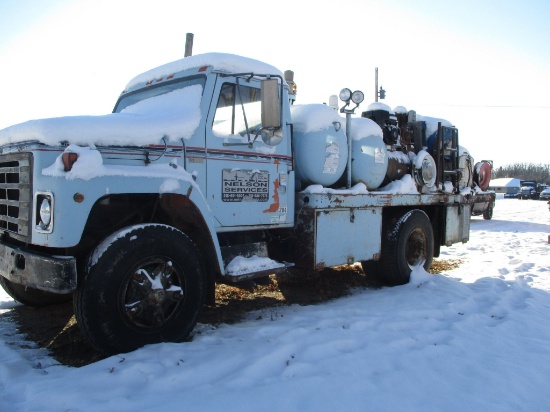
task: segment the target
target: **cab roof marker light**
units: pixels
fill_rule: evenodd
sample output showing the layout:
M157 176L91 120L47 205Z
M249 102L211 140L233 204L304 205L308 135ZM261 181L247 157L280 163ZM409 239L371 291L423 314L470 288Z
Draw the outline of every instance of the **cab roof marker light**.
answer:
M78 158L78 154L73 152L64 152L62 155L62 162L64 167L64 171L67 172L71 170L74 164L77 160Z
M202 72L206 71L209 66L203 66L199 68L198 72Z

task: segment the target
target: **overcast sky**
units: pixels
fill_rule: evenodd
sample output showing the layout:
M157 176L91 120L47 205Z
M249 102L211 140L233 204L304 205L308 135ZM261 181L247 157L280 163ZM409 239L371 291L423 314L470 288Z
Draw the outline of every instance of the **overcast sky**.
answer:
M445 118L459 128L461 144L471 152L476 160L491 159L498 166L519 162L550 163L550 134L545 121L550 115L550 2L543 0L510 1L506 0L393 1L349 0L344 2L320 0L315 2L283 1L273 2L212 0L207 2L120 0L0 0L0 128L35 118L110 113L118 95L132 77L151 68L183 57L186 32L195 33L193 53L226 52L262 60L283 70L293 69L298 87L298 103L321 103L344 87L363 90L366 96L364 107L374 99L374 70L379 67L379 83L387 92L386 103L392 107L402 105L423 115Z

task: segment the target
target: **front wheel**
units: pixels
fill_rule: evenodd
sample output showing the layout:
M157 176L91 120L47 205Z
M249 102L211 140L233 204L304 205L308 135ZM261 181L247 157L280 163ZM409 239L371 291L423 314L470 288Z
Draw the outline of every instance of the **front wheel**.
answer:
M380 282L389 286L401 285L409 282L412 269L416 266L423 266L425 270L429 270L433 259L434 247L434 237L431 223L427 215L422 210L412 210L384 223L381 256L380 261L371 263L365 262L363 267L366 274L370 273Z
M118 231L100 244L91 255L83 277L79 282L74 300L76 319L84 334L95 348L106 354L127 352L148 344L166 341L177 342L185 340L195 327L204 302L205 276L198 252L192 241L182 232L169 226L148 224L135 226Z

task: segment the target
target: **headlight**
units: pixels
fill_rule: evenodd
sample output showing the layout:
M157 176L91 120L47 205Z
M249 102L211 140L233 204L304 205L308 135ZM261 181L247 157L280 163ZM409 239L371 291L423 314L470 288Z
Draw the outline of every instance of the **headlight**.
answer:
M38 232L45 233L52 233L53 229L53 204L54 200L52 192L36 192L35 197L35 228Z
M343 101L347 103L350 99L352 94L351 90L347 88L345 88L340 91L339 98Z
M358 90L356 91L354 91L351 97L351 100L357 105L359 105L364 99L364 93Z
M49 199L45 198L44 198L41 204L40 208L40 212L41 222L42 222L44 226L48 226L51 222L51 208Z

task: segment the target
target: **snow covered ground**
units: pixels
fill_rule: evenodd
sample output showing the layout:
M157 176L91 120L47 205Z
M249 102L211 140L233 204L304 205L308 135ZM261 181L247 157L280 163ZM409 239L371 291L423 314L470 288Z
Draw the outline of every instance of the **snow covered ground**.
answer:
M443 249L442 259L462 259L460 267L444 274L430 275L423 271L414 273L410 284L393 288L358 290L348 297L314 306L296 306L269 309L260 314L252 312L243 323L215 328L199 324L194 340L188 343L155 345L79 368L62 367L40 350L20 348L21 339L14 326L0 314L0 411L133 411L173 410L210 411L288 410L319 411L550 411L550 227L550 215L546 202L498 199L492 221L473 217L470 242ZM0 313L8 311L16 305L2 290L0 294Z

